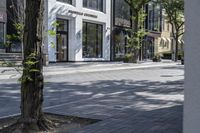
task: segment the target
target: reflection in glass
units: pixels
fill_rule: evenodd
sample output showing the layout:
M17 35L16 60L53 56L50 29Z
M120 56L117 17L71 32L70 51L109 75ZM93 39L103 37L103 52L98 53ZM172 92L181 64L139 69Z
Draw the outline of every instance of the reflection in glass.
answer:
M72 4L72 0L56 0L59 1L66 3L71 4Z
M4 45L4 23L0 23L0 48L3 48L4 47L3 43Z
M162 24L161 20L162 22L161 17L161 9L160 4L147 4L148 7L146 13L147 11L148 17L148 21L147 19L148 25L148 30L155 31L160 31L161 29Z
M103 11L103 0L83 0L83 7L92 9L100 11Z
M145 40L144 44L142 46L142 58L145 59L152 59L154 56L154 38L152 37L146 37Z
M83 57L86 58L102 58L102 40L103 26L98 24L89 23L85 22L83 22Z
M57 43L56 47L57 51L57 61L68 61L68 20L57 19L58 26L57 27Z
M57 31L63 31L67 32L68 30L68 21L60 19L57 19L58 26L57 27Z
M114 31L114 36L113 34L114 42L114 56L115 60L119 60L123 58L127 52L128 48L127 50L127 43L128 43L127 41L128 33L127 31L120 28L116 28Z
M130 6L123 0L115 0L114 5L114 25L119 26L127 27L131 27L131 17L130 19L131 15Z

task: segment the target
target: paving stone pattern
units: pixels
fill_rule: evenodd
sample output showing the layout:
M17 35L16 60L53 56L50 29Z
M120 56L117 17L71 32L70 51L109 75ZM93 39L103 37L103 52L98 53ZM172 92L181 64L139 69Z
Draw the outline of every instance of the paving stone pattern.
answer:
M175 66L173 67L164 67L143 69L131 70L121 70L98 72L91 72L67 74L63 74L47 76L45 80L45 100L44 107L46 112L77 116L103 120L87 127L77 133L182 133L183 93L183 76L184 74L182 66ZM0 117L17 113L19 113L19 105L20 99L19 84L15 81L8 80L10 81L1 80L5 82L0 82L0 104L1 107L0 112Z

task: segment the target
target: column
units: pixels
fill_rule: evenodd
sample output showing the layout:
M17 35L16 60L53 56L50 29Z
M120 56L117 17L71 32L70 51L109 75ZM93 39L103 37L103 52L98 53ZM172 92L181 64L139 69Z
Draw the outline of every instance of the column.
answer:
M200 24L200 8L199 10L200 5L200 1L198 0L185 0L185 7L186 23L185 44L185 93L184 114L184 133L199 133L200 131Z

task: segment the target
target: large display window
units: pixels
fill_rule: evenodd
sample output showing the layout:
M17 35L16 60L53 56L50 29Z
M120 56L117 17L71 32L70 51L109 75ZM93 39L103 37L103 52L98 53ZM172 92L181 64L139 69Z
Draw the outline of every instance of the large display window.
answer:
M3 39L5 39L5 35L3 34L5 34L4 29L4 23L0 22L0 48L3 48L5 46L3 45L5 40Z
M102 54L103 32L103 26L99 24L90 23L86 22L83 22L83 58L102 58Z
M116 26L127 27L131 27L131 10L129 5L123 0L114 0L114 25Z

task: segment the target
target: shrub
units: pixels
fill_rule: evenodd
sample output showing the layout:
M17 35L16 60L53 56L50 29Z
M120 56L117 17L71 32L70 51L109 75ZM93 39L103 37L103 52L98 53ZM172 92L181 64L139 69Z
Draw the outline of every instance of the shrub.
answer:
M153 60L152 58L153 62L160 62L161 61L161 57L160 54L156 54L153 58Z
M124 57L124 62L127 63L136 63L137 62L135 58L134 59L134 54L126 54Z

